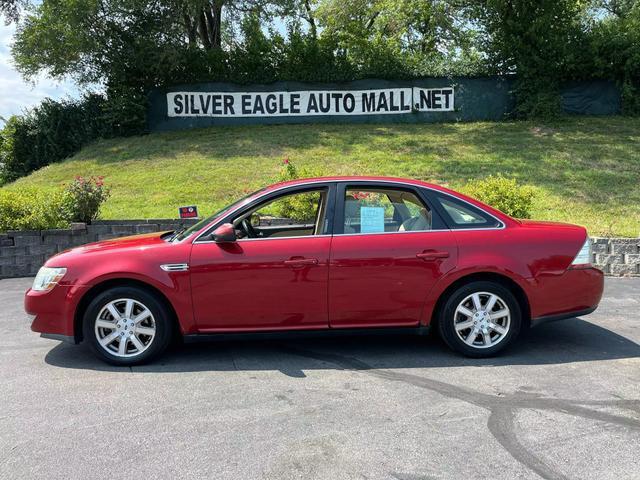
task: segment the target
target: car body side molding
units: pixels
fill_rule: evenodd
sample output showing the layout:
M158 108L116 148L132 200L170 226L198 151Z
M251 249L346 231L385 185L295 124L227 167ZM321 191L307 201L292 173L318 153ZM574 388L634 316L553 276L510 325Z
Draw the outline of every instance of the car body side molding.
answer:
M240 332L226 333L203 333L183 335L184 343L190 343L216 341L244 340L294 339L316 337L329 337L373 335L427 335L432 327L428 326L410 327L399 327L349 328L305 329L297 330L267 331Z

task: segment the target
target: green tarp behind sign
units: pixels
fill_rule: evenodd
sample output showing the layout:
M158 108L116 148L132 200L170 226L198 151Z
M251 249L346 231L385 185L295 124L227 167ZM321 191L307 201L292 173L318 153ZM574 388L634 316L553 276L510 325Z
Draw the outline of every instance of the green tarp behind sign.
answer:
M512 93L513 77L445 77L439 78L426 78L406 81L365 80L342 83L318 83L278 82L267 85L240 85L225 83L204 83L178 86L152 91L149 96L148 126L150 131L161 131L227 125L302 123L404 123L421 123L490 120L500 120L513 110L514 105ZM602 81L571 83L562 92L563 107L567 113L601 115L615 114L620 112L620 93L613 83Z

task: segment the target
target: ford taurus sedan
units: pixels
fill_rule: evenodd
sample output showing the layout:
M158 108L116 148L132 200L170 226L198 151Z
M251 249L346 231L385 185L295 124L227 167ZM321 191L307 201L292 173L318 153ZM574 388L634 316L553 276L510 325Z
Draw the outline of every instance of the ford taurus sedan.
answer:
M45 337L77 343L85 340L99 357L112 364L131 365L146 362L162 353L174 337L190 341L223 336L280 334L331 335L373 331L422 333L434 328L452 350L471 357L488 357L508 347L523 329L548 321L588 314L598 306L603 290L603 274L591 265L590 241L584 228L567 224L514 219L465 195L421 181L371 177L336 177L299 180L269 186L240 200L183 231L147 234L99 242L68 250L47 260L25 297L26 312L35 316L31 328Z

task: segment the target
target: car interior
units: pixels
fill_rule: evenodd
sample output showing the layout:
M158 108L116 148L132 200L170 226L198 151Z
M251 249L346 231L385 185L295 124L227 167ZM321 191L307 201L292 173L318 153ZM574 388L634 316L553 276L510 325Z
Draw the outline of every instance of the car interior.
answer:
M369 188L365 189L346 189L344 201L344 234L419 231L426 231L432 229L432 217L429 208L412 192L401 189L390 189ZM316 189L282 195L259 205L242 214L232 222L236 231L237 238L270 238L307 236L321 234L325 222L328 191L324 189Z
M291 237L317 235L322 233L322 228L326 214L326 204L328 193L327 189L318 189L287 194L268 201L259 205L238 217L232 222L236 231L237 238L266 238Z
M344 204L344 234L419 231L426 231L432 229L432 218L431 213L427 206L412 192L400 189L369 189L363 190L347 189Z
M459 225L480 224L487 223L487 218L478 213L474 213L470 208L466 208L458 203L447 199L439 198L440 203L455 224Z

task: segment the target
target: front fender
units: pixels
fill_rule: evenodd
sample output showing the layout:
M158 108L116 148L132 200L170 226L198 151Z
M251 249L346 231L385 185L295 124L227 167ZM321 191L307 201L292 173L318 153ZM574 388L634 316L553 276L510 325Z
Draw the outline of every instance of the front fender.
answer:
M141 265L135 269L129 267L128 269L120 268L116 265L112 265L112 270L98 275L87 274L85 278L80 278L80 283L74 286L83 297L108 282L119 281L131 281L149 286L163 295L175 311L182 333L192 333L195 329L190 289L190 279L188 271L165 272L158 267L157 271L149 272ZM76 300L76 308L80 301Z

